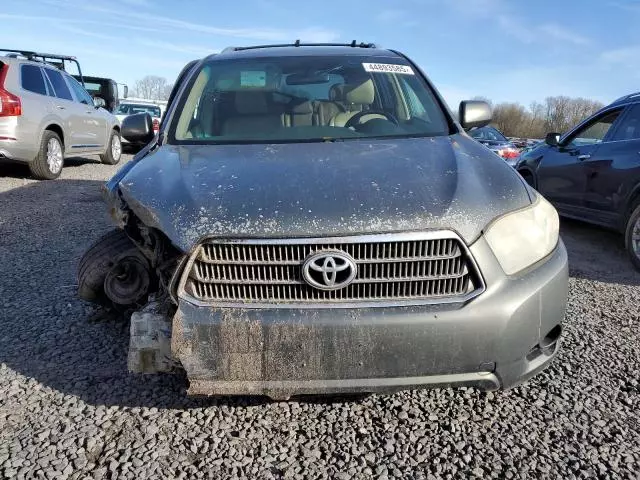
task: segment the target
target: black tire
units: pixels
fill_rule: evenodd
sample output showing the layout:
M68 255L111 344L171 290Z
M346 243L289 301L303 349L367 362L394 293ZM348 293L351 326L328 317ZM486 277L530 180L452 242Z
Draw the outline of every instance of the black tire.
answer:
M122 154L122 144L120 134L117 130L113 129L111 133L108 143L106 152L100 155L100 159L103 164L114 165L119 164ZM114 156L112 145L117 140L119 147L117 150L119 153Z
M636 204L632 207L631 212L628 218L625 231L625 246L630 257L632 263L636 269L640 270L640 240L633 240L634 232L636 230L636 234L640 233L640 202L636 202Z
M39 180L52 180L58 178L62 171L64 163L64 146L58 134L50 130L45 130L42 137L39 151L35 159L29 163L29 168L33 177ZM61 150L60 153L62 156L62 162L58 169L52 168L48 162L48 158L50 143L51 140L55 140Z
M91 246L82 257L78 265L78 294L81 299L104 306L114 306L119 309L130 305L115 304L108 298L105 292L105 280L107 276L118 263L125 259L132 259L139 262L148 267L148 261L129 238L123 230L113 230L104 235Z

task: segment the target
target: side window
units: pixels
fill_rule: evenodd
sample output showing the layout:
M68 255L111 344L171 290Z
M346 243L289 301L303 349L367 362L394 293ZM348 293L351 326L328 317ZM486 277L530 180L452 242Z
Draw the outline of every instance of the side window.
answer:
M620 110L616 110L608 113L598 119L572 135L568 144L576 147L580 146L601 143L622 111Z
M411 117L419 117L428 120L428 116L424 107L413 88L409 84L404 78L400 78L401 85L405 95L405 99L409 108L409 112Z
M71 93L61 73L60 72L49 68L45 68L44 70L54 89L55 96L59 98L69 100L73 100Z
M71 87L74 92L75 96L79 102L85 104L89 105L93 105L93 101L91 96L88 93L82 86L81 84L72 77L66 76L66 80Z
M21 80L22 88L25 90L43 95L47 95L44 78L41 71L40 67L26 64L21 66Z
M616 141L640 139L640 104L629 107L629 111L626 117L623 119L612 140Z

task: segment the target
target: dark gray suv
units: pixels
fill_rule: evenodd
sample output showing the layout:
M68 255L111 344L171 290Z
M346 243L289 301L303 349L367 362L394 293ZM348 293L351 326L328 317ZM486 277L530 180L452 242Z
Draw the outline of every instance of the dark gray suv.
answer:
M613 229L623 233L626 248L634 266L640 271L640 92L622 97L599 111L563 135L556 133L547 134L546 141L528 152L520 158L516 168L530 184L550 200L562 215Z
M484 102L462 102L458 124L426 77L404 54L367 45L293 45L233 48L189 65L180 75L157 138L148 114L132 115L123 121L122 132L129 141L149 144L106 184L106 197L118 228L92 246L80 262L79 293L82 298L133 312L128 367L136 373L186 369L192 394L262 394L276 398L315 393L391 391L404 388L472 385L486 390L513 387L547 366L558 351L567 294L567 254L558 234L558 217L554 208L502 160L465 134L465 129L489 123L490 109Z

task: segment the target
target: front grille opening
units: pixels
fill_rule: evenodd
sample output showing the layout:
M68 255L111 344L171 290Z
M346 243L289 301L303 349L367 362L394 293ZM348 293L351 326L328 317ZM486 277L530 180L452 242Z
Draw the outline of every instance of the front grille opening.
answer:
M364 236L361 242L325 243L321 240L296 244L296 240L258 243L226 242L212 241L203 243L196 251L184 285L186 293L197 300L213 304L235 303L250 304L298 304L380 302L450 299L465 299L483 287L480 277L460 240L455 237L405 241L367 241ZM354 259L358 272L352 283L339 290L321 290L307 284L303 279L302 266L308 256L324 250L336 250L346 253Z

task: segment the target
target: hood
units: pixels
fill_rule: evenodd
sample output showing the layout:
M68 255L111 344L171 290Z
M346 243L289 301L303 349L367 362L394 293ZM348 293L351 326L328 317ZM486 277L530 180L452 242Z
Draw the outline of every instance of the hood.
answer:
M147 225L160 229L180 250L189 251L204 237L248 238L333 236L438 229L454 229L468 244L476 239L487 224L498 215L526 206L531 202L524 183L512 168L464 134L447 137L262 145L162 146L123 171L117 184L123 198L138 217Z

